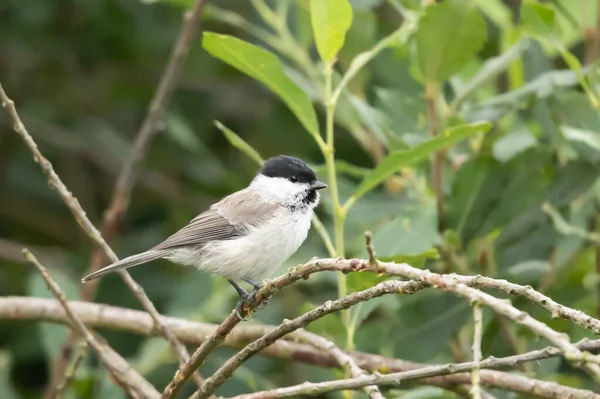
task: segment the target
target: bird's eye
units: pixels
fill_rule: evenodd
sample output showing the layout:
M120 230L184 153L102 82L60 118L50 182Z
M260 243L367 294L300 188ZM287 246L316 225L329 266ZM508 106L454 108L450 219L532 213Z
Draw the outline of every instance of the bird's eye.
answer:
M298 181L298 177L294 175L295 176L292 176L288 179L293 183L299 182Z

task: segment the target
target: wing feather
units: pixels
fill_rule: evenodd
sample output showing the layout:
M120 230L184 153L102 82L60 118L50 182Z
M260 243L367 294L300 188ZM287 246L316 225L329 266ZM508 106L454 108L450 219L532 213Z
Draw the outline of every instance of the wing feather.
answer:
M200 245L215 240L226 240L241 236L248 228L256 227L268 221L275 213L279 205L275 204L263 203L258 192L248 188L226 197L193 219L185 226L152 249L157 250L175 249L179 247Z

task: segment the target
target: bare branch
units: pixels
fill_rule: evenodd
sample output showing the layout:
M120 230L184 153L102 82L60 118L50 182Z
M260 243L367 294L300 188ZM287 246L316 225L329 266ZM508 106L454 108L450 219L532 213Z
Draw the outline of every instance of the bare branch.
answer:
M465 276L450 274L449 277L459 282L472 287L492 289L506 293L510 295L517 295L526 298L547 310L551 313L553 317L559 317L573 322L585 328L590 330L597 335L600 335L600 320L594 318L579 310L570 308L556 302L549 297L537 291L530 286L524 286L509 282L507 280L495 279L479 275L475 276Z
M309 395L313 396L329 392L350 389L358 389L367 385L392 386L399 386L405 381L440 375L470 371L478 365L474 362L456 364L438 365L420 368L420 369L384 375L378 374L340 380L317 383L306 382L300 385L236 396L230 399L268 399L292 397L303 395ZM536 380L516 375L516 381L522 392L533 393L540 396L549 398L566 397L580 399L600 399L600 395L590 391L562 386L556 383ZM490 358L479 363L480 368L495 367L503 363L502 359ZM482 372L482 383L486 378ZM491 375L487 378L494 378L493 371ZM510 389L514 389L512 384Z
M141 335L155 335L159 334L154 328L152 319L146 312L100 304L76 301L70 301L69 305L75 315L89 327L113 329ZM70 324L62 307L55 300L29 297L0 297L0 320L34 320ZM296 331L284 337L262 351L260 355L325 367L338 367L338 361L328 353L298 342L301 338ZM217 329L217 325L190 321L173 317L161 316L161 320L181 341L191 344L200 344ZM398 372L418 369L431 366L397 359L392 359L377 355L354 351L349 353L360 368L372 373L377 371ZM529 389L514 374L484 370L482 365L481 375L481 384L486 387L507 389L515 392L530 393ZM254 324L243 324L228 335L223 344L229 348L240 349L249 341L256 340L276 327ZM544 349L500 359L494 367L513 367L529 362L560 356L560 349L553 347L548 347ZM467 372L422 379L418 383L448 388L460 384L469 384L472 378ZM577 344L579 349L592 352L600 350L600 340L584 340ZM543 386L544 381L530 380L534 386ZM537 394L542 397L557 398L553 395Z
M85 325L75 314L70 307L65 295L56 282L52 280L47 271L37 260L33 254L27 250L24 250L25 258L36 267L46 282L49 289L59 302L63 308L70 325L80 335L85 338L87 342L96 352L103 365L109 370L118 383L130 396L147 399L158 398L159 394L153 386L140 375L116 352L105 342L101 342Z
M422 283L415 281L402 282L390 280L380 283L373 287L363 291L353 293L335 301L328 301L324 304L290 321L286 320L272 331L249 344L219 368L212 376L208 377L202 387L192 398L203 399L211 395L226 381L232 376L234 371L244 362L285 335L305 326L315 320L337 311L347 309L357 304L386 294L397 293L412 294L424 288Z
M359 367L354 359L347 353L335 345L335 343L316 334L314 334L304 330L299 330L294 333L300 340L310 344L334 357L341 367L348 370L349 374L353 377L359 377L367 374L364 370ZM385 399L377 386L373 385L363 387L363 391L372 399Z
M474 334L472 350L473 354L473 361L476 365L472 371L472 399L481 399L482 395L480 383L481 380L480 375L480 366L479 366L482 356L481 348L482 334L483 336L482 310L481 306L476 302L473 307L474 325Z
M432 285L453 292L470 300L486 306L525 327L536 334L544 337L559 348L563 352L565 359L569 361L575 366L584 369L593 377L595 381L600 382L600 373L599 358L581 351L569 341L568 335L559 333L526 313L517 309L505 301L468 286L460 282L460 278L452 275L442 275L425 270L417 269L405 264L392 264L385 267L388 273L415 279L419 279Z
M418 370L392 374L375 376L366 376L342 380L313 383L308 382L298 385L231 397L230 399L269 399L309 396L315 396L323 393L348 389L358 389L368 384L373 384L389 386L399 386L403 382L434 373L442 373L442 368L448 366L433 366ZM510 389L507 385L505 389L515 390L517 384L519 392L546 398L596 399L600 399L600 395L588 390L567 387L554 382L542 381L517 375L513 375L515 382L510 384ZM500 372L494 371L488 371L487 377L492 379ZM461 363L452 366L461 368L468 363ZM476 365L471 363L472 368Z
M141 166L153 138L159 131L159 125L164 112L165 106L175 87L186 59L198 25L203 13L204 7L208 0L196 0L192 8L184 13L184 20L178 37L173 47L169 60L160 80L156 91L147 111L147 114L138 132L130 155L122 169L117 181L109 206L104 215L102 230L102 235L109 244L115 237L122 217L129 205L131 194ZM86 274L97 271L102 265L104 258L102 251L95 251L90 267ZM97 288L98 280L85 286L82 299L87 301L93 297Z
M6 108L14 123L14 129L22 138L33 154L35 161L40 164L42 169L48 178L50 187L57 191L60 196L71 211L79 224L86 234L100 247L103 252L113 263L119 260L117 256L102 237L100 233L89 219L76 198L71 193L54 170L52 164L42 155L33 139L26 129L17 112L13 101L9 99L1 85L0 86L0 98L4 107ZM187 352L183 346L160 322L160 317L158 312L140 285L135 282L135 281L126 270L122 270L118 272L128 287L140 302L145 310L151 315L156 327L168 341L172 347L181 358L186 359Z
M553 317L560 317L573 322L600 335L600 320L594 318L581 311L567 307L554 301L549 297L537 291L530 286L523 286L500 279L495 279L479 275L473 276L467 276L455 274L444 274L444 278L476 288L483 288L497 290L512 295L522 296L552 313ZM414 268L406 264L398 264L391 262L385 262L377 261L377 265L371 266L367 260L355 259L329 258L315 259L299 267L307 275L321 270L336 271L347 273L354 271L369 271L400 276L413 279L421 279L428 271Z
M370 265L372 265L376 264L377 259L373 244L372 243L372 233L368 230L365 234L366 247L369 257L368 261Z
M71 383L75 376L76 371L87 352L87 343L85 340L81 340L78 346L75 354L70 366L66 370L64 374L64 378L62 382L60 382L56 388L56 393L55 397L60 398Z
M180 366L173 379L165 388L160 399L174 397L194 371L198 369L203 363L212 350L222 343L232 330L240 321L235 312L232 312L216 329L212 334L207 337L193 354L188 362Z
M183 22L180 32L172 49L170 57L148 109L147 114L138 132L130 155L120 173L109 205L105 213L101 231L104 238L110 244L116 236L122 217L129 206L132 191L140 171L141 166L153 138L159 131L159 126L166 104L175 88L186 60L207 0L196 0L192 8L184 13ZM179 357L183 365L190 359L186 348L174 340L168 331L164 331L166 337L169 341L174 351ZM96 280L83 286L81 292L81 299L88 301L94 297L100 280ZM97 249L92 256L92 260L86 275L101 269L105 254ZM193 378L200 387L203 381L198 372L194 373ZM67 348L71 346L69 340L63 346Z

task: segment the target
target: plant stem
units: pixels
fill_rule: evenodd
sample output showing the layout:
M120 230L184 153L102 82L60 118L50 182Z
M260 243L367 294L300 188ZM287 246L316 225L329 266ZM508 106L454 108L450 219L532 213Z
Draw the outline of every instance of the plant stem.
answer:
M431 175L432 185L435 193L436 199L438 219L438 230L440 233L444 231L445 226L444 209L444 202L442 180L443 151L439 151L434 154L431 167ZM426 82L425 87L425 93L427 105L427 114L428 122L432 136L435 137L439 135L439 124L436 104L437 98L437 87L435 83L431 82Z
M344 238L344 225L346 214L346 209L340 204L336 173L335 160L334 135L334 118L336 102L333 96L332 85L333 63L325 65L324 76L325 74L325 92L324 99L326 111L326 146L323 152L325 158L328 174L329 186L331 194L334 220L335 238L336 256L345 257ZM343 322L347 331L347 350L352 350L354 346L353 342L354 332L351 324L350 315L348 310L343 310L341 314ZM343 274L338 276L338 295L340 298L346 296L348 292L346 278Z
M474 337L472 346L473 356L473 360L476 364L472 371L472 389L471 391L472 399L481 399L482 397L480 370L480 365L482 358L481 348L482 334L483 336L482 329L483 329L482 322L482 308L477 302L473 306Z

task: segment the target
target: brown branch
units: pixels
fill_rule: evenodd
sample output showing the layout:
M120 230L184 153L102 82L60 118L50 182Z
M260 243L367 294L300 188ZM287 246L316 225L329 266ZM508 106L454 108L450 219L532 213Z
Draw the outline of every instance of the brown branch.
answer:
M181 365L175 374L172 381L165 387L160 399L174 397L188 379L203 363L212 350L222 343L240 321L234 311L215 329L215 331L206 338L199 347L192 355L189 361Z
M500 279L494 279L480 275L472 276L464 276L451 274L447 277L468 286L478 288L485 288L503 292L512 295L517 295L523 297L540 306L550 312L553 317L559 317L573 322L585 328L590 330L597 335L600 335L600 320L594 318L579 310L570 308L554 301L549 297L537 291L530 286L523 286Z
M130 156L123 167L119 176L108 208L105 213L102 228L102 235L108 243L112 242L116 235L122 217L129 205L132 190L153 137L159 132L159 125L164 112L165 106L175 87L186 59L198 25L203 13L204 7L208 0L196 0L192 9L184 12L184 20L178 37L173 47L171 55L149 107L145 118L137 134ZM96 251L93 255L90 267L86 274L97 271L102 265L104 254L100 251ZM82 292L82 300L89 300L94 296L98 284L98 280L85 286Z
M598 57L600 50L600 12L597 11L596 18L596 23L594 28L588 28L584 30L583 35L585 41L584 56L584 65L589 65L593 63ZM600 1L597 1L597 10L600 10Z
M301 279L306 279L313 273L326 270L348 273L354 271L369 271L423 280L433 286L439 287L441 283L446 288L452 285L456 293L483 304L527 327L536 333L542 335L563 350L567 359L577 364L581 362L594 378L600 378L600 366L582 360L596 360L596 358L590 358L575 347L562 335L527 314L500 300L478 290L472 289L466 285L482 288L492 288L512 294L522 295L559 316L572 320L581 325L591 328L600 322L584 313L559 304L528 286L522 286L502 280L497 280L479 276L441 275L414 268L408 265L377 261L375 265L370 265L368 261L357 259L330 258L326 259L316 259L292 269L285 275L271 281L260 289L256 295L256 302L253 307L283 287ZM201 365L210 351L220 344L237 324L236 318L230 315L221 325L217 332L201 345L188 363L180 368L163 393L164 398L174 395L188 378L190 373Z
M192 8L184 13L183 23L179 34L174 45L167 65L161 77L156 91L148 109L146 116L138 132L130 155L119 174L110 203L104 215L103 224L101 228L102 235L110 245L116 236L122 218L129 206L132 191L140 171L141 166L153 138L159 131L159 125L163 115L166 104L175 88L186 60L207 0L196 0ZM53 376L63 374L72 345L73 337L69 336L61 350L61 354L53 366ZM95 295L100 280L95 280L83 286L80 293L80 298L85 301L91 300ZM176 342L165 332L166 336L175 352L179 357L182 365L189 360L189 354L184 346ZM86 275L96 271L100 269L105 258L105 252L97 250L93 253L91 262ZM203 381L198 372L194 373L193 378L200 387Z
M365 375L369 375L363 369L359 367L355 360L352 356L335 345L335 343L316 334L303 330L297 330L295 336L299 338L299 340L310 344L320 350L330 354L334 358L335 358L341 368L345 369L353 377L359 377ZM385 399L377 386L373 385L363 387L363 391L372 399Z
M370 265L372 265L376 264L377 259L373 244L372 243L372 234L370 231L366 231L368 232L365 232L365 239L367 252L369 256L368 260Z
M70 301L69 305L75 315L89 327L112 329L140 335L158 335L151 318L146 312L94 303L75 301ZM50 299L27 297L0 297L0 320L33 320L66 324L69 325L69 321L62 307L55 301ZM259 355L324 367L338 367L339 363L331 354L299 342L303 337L296 331L284 337L262 351ZM165 324L181 341L191 344L200 344L217 329L217 325L190 321L185 319L161 316L161 323ZM431 366L397 359L386 358L379 355L353 351L349 353L356 362L359 367L371 373L378 372L399 372ZM248 343L272 331L276 327L245 323L229 334L222 344L233 349L241 349ZM490 370L481 370L481 385L491 388L500 387L522 393L528 393L516 379L511 383L516 375L502 372L489 376ZM513 368L519 365L558 356L561 352L553 346L543 349L501 359L502 365ZM446 388L461 384L470 384L471 376L467 373L460 373L444 376L426 378L417 382ZM585 340L577 344L579 349L592 352L600 350L600 340ZM557 396L541 396L551 398ZM537 386L544 382L538 381Z
M570 308L554 301L549 297L540 293L530 286L523 286L500 279L495 279L479 275L471 276L459 275L454 274L437 275L471 287L491 289L513 295L521 296L549 311L555 317L559 317L576 323L600 336L600 320L594 318L579 310ZM415 279L420 279L429 271L414 268L406 264L398 264L391 262L385 262L377 261L377 265L371 266L368 260L333 258L315 258L309 262L296 268L294 274L307 275L319 271L337 271L345 273L356 271L368 271L400 276ZM271 281L272 285L276 280Z
M4 106L13 120L15 132L20 135L32 153L36 162L40 164L41 168L47 176L50 187L56 191L71 211L79 225L84 231L101 249L112 262L117 262L119 259L103 238L100 233L86 215L78 200L71 193L54 170L52 164L42 155L33 139L22 122L17 112L13 101L9 99L1 85L0 86L0 98ZM127 286L154 320L156 327L168 341L173 349L184 359L186 354L185 349L177 340L160 322L159 313L145 293L143 289L130 275L126 270L120 270L119 273ZM57 385L61 375L52 382L52 387ZM71 357L68 349L66 358ZM47 396L53 394L47 390Z
M378 284L371 288L358 292L353 293L335 301L329 301L307 313L292 320L287 320L273 330L248 345L231 358L207 379L200 389L192 398L199 399L204 399L213 394L226 381L232 376L235 370L250 358L282 337L316 320L334 312L344 310L362 302L391 293L401 293L412 294L424 288L424 284L417 281L410 281L406 282L390 280Z
M68 302L64 293L53 279L49 275L47 270L40 264L32 253L27 250L23 250L26 259L36 267L47 284L48 288L62 306L69 324L77 333L83 337L90 346L94 349L103 365L109 370L119 385L132 397L148 399L154 398L158 398L159 394L153 386L140 375L116 352L105 342L101 342L85 325L76 315L72 310Z
M584 369L595 381L600 382L600 360L592 355L582 352L570 342L568 335L559 333L543 323L535 319L527 313L517 309L505 301L468 286L461 282L459 277L451 275L442 275L425 270L417 269L405 264L395 264L386 266L386 272L414 279L419 279L432 285L455 293L472 301L491 308L497 313L506 317L527 328L534 333L547 339L562 351L566 360L570 361L575 366Z
M72 382L75 376L76 371L87 352L87 343L85 340L81 340L73 359L72 364L65 370L64 377L63 381L58 384L56 388L56 398L60 398L63 397L65 391Z
M367 385L375 384L381 386L399 386L405 381L460 372L467 372L478 366L474 361L466 363L429 366L414 370L384 375L370 375L347 379L315 383L306 382L299 385L235 396L229 399L272 399L308 395L313 396L329 392L350 389L359 389ZM509 384L512 390L518 384L520 391L539 396L549 398L600 399L600 395L588 390L566 387L553 382L542 381L520 376L513 376L517 378ZM480 362L479 367L496 367L501 359L490 358ZM482 383L487 379L501 378L498 372L489 371L482 374ZM498 385L503 384L498 381Z

